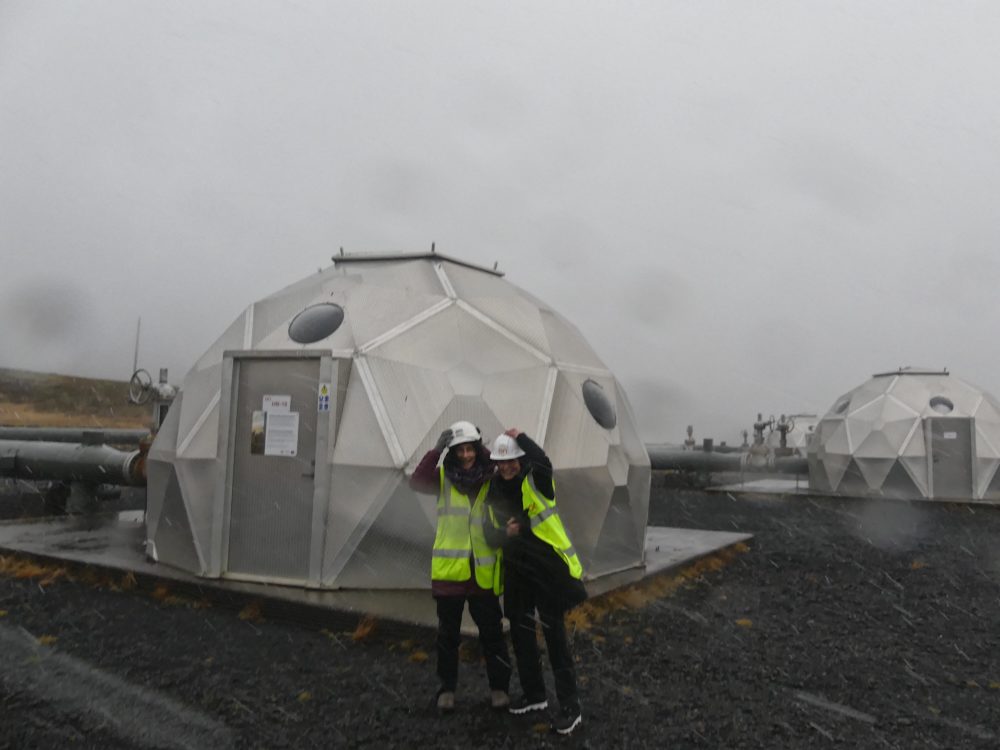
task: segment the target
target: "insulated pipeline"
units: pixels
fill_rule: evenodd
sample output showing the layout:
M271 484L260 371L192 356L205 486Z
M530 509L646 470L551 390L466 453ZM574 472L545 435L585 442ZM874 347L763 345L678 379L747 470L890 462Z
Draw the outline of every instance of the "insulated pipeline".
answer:
M43 442L121 445L138 445L143 438L149 435L149 431L144 429L96 428L13 427L8 426L0 426L0 441L39 441Z
M146 482L140 470L140 451L125 452L103 445L87 445L52 442L0 440L0 476L30 480L59 480L67 482L77 482L142 486Z
M756 465L748 460L749 453L724 453L683 450L662 446L646 445L652 469L661 470L691 471L708 473L717 472L759 471L779 473L798 474L808 474L808 460L800 457L783 457L766 461L760 465Z

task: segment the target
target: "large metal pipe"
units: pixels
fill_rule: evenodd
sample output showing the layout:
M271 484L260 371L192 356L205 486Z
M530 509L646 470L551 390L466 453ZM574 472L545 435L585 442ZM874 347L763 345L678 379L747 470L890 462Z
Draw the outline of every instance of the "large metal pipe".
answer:
M0 476L30 480L55 480L96 484L111 484L141 486L145 485L140 451L125 452L103 445L87 445L51 442L0 440Z
M684 450L668 446L646 445L652 469L659 470L692 471L706 473L720 472L763 471L779 473L808 474L808 459L796 456L777 458L759 462L751 460L750 453L724 453Z
M22 427L0 426L0 440L33 441L64 443L81 443L89 445L105 444L112 445L138 445L141 440L149 435L149 430L141 429L72 428L34 427Z

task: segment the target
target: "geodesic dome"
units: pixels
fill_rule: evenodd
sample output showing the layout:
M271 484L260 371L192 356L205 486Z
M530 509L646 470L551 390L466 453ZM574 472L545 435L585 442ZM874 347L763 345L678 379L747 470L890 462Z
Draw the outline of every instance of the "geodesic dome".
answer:
M147 552L154 559L200 575L330 588L399 589L428 587L431 549L436 521L435 498L412 493L407 477L444 428L460 419L475 422L487 440L514 425L539 441L553 461L560 513L591 578L642 565L650 483L649 461L623 390L577 329L540 301L506 281L501 273L432 253L400 256L340 256L332 267L250 305L190 370L150 453L148 465Z
M1000 500L1000 403L993 396L943 371L907 368L880 374L839 398L819 423L808 457L811 489L849 495L876 495L900 498L932 498L986 500Z

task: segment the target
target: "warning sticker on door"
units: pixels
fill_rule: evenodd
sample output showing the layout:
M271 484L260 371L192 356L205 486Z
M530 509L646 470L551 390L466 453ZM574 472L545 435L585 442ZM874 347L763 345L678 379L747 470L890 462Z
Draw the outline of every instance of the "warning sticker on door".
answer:
M951 431L944 431L943 434L943 438L952 440L957 439L957 432Z
M264 455L275 456L285 456L294 457L297 453L297 449L299 422L299 412L269 412L267 416L265 426Z
M318 403L317 408L318 412L328 412L330 409L330 396L332 384L328 383L321 383L319 387L318 396Z

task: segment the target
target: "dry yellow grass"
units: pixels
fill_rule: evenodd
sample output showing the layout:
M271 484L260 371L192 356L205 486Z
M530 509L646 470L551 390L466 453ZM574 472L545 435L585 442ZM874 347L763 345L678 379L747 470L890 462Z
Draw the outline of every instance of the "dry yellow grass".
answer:
M242 620L258 623L263 621L261 605L260 601L254 600L243 607L238 616Z
M706 574L720 570L739 554L746 552L750 548L741 543L710 556L702 558L674 574L664 573L590 599L566 614L566 623L569 628L581 631L586 631L606 618L610 613L623 609L639 609L654 601L669 596L683 586L690 585L700 579Z
M126 382L12 370L0 368L0 424L10 426L140 428L148 426L151 408L147 405L138 406L128 403L128 387Z
M366 640L374 634L377 624L377 620L370 615L366 615L360 620L351 636L353 641L357 642Z
M148 427L149 415L144 406L141 415L126 412L76 413L39 411L32 404L0 402L0 424L7 426L98 428L129 428L140 429Z
M410 654L408 658L410 662L417 663L423 663L428 661L429 656L424 650L417 649Z

